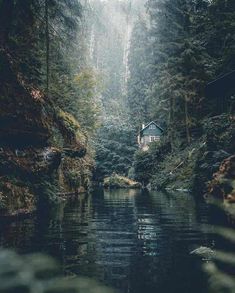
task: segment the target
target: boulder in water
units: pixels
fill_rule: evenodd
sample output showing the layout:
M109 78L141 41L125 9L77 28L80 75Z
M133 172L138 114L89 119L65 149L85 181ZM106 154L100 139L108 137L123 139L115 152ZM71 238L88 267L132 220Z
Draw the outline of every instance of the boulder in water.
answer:
M203 246L201 246L199 247L194 250L190 252L190 254L195 255L200 257L204 260L211 260L214 254L215 254L215 250L214 252L210 247Z

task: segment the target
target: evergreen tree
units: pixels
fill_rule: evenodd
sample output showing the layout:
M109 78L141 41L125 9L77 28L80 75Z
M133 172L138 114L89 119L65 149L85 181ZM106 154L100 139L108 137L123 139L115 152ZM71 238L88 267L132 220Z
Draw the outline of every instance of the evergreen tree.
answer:
M132 37L131 42L130 53L128 59L129 63L130 77L128 81L128 101L130 112L132 122L135 127L140 126L142 123L151 119L151 115L150 104L148 98L148 93L152 78L151 77L150 63L151 58L150 39L149 41L147 25L144 19L140 18L137 22L132 32Z
M129 82L129 97L132 111L135 111L143 122L145 116L148 120L159 120L167 126L169 138L173 146L178 145L177 140L188 143L200 134L201 123L203 118L218 113L216 102L205 97L205 87L207 83L221 73L226 72L234 68L233 62L234 46L233 40L234 36L234 4L230 1L209 1L165 0L158 1L148 0L147 5L147 10L150 20L149 28L142 29L143 33L142 42L137 27L141 25L140 21L133 33L130 55L130 66L131 74ZM219 17L220 26L216 23ZM137 47L137 39L140 45Z

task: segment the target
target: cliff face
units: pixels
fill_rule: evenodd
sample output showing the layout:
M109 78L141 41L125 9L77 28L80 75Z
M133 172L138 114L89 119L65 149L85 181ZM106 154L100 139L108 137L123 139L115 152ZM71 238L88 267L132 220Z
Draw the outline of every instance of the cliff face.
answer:
M233 155L223 161L218 171L214 174L213 179L209 184L208 193L209 194L216 198L224 200L233 203L235 203L235 155Z
M47 105L45 99L40 91L32 87L27 86L19 73L15 74L14 62L12 60L10 55L1 50L0 55L1 66L0 71L1 82L0 95L0 101L1 105L0 112L0 140L2 146L20 147L35 146L45 146L50 136L49 127L51 122L46 107Z
M75 179L81 170L85 169L90 170L93 166L84 167L81 160L87 159L87 139L79 125L71 115L55 108L45 96L37 89L30 86L25 83L23 77L19 74L15 74L16 70L10 55L8 55L3 49L0 53L0 123L0 204L1 214L15 214L33 212L39 199L56 199L56 191L61 189L65 191L69 190L74 192L84 184L85 178L79 179L78 185L73 185L73 182L63 183L67 180L58 180L61 178L66 178L66 168L73 170ZM87 171L87 179L90 173Z

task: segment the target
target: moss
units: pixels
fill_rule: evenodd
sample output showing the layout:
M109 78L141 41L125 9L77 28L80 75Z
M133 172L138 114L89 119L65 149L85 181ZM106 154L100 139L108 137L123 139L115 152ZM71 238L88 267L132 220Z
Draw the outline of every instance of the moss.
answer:
M16 70L14 61L12 57L4 51L1 51L0 56L4 61L5 67L4 71L8 76L4 81L4 86L0 88L0 97L1 101L0 116L0 122L1 126L0 133L0 209L7 214L14 214L20 212L31 212L36 208L36 204L45 201L45 204L59 200L57 195L59 183L63 182L60 188L76 190L83 187L87 189L91 175L91 170L94 163L92 160L92 154L87 153L88 143L87 135L80 126L77 120L70 114L64 111L59 108L55 108L50 99L46 99L42 92L38 89L26 83L22 75ZM64 157L64 161L62 166L60 166L62 157Z
M141 184L126 177L120 176L116 174L113 174L112 176L104 178L104 187L107 188L141 188Z
M66 141L66 137L69 144L87 145L87 137L84 131L82 131L81 127L77 120L75 119L73 115L60 109L58 109L56 116L56 120L61 131Z
M79 157L75 159L71 157L67 156L63 159L59 172L59 181L63 192L77 192L82 189L88 190L91 185L91 179L94 166L95 162L94 161L94 155L93 151L91 147L87 147L87 150L86 155L80 158Z

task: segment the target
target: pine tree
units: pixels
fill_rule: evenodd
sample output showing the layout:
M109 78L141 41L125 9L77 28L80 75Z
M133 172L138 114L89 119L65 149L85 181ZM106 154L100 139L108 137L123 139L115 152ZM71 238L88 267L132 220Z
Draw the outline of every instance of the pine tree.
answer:
M130 111L131 121L135 127L140 126L142 123L151 119L151 113L149 108L148 93L149 88L151 84L151 72L149 69L151 57L150 41L148 37L148 31L146 22L143 18L139 18L133 30L132 35L131 43L130 52L128 59L129 63L130 77L128 81L128 99L129 107Z

